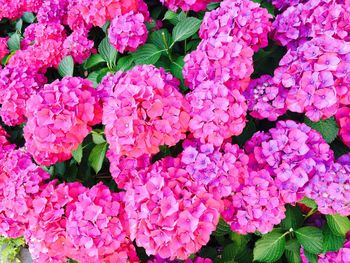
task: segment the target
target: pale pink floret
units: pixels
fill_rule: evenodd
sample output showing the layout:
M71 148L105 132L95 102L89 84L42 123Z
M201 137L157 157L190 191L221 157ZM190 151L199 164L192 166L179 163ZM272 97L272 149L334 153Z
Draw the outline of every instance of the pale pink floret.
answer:
M200 84L190 93L186 97L186 98L190 105L190 116L189 129L195 138L199 139L203 143L210 143L216 146L222 145L223 141L227 138L241 134L245 126L247 106L244 98L237 89L232 90L228 89L225 85L211 81L207 81Z
M131 11L123 15L117 16L112 20L108 33L109 38L111 43L120 53L124 53L125 51L134 52L138 47L146 42L148 35L148 31L145 24L145 18L143 14Z
M171 10L175 12L180 8L184 11L187 11L192 10L196 12L205 10L208 4L215 1L211 0L160 0L160 2L166 6Z
M189 114L188 104L183 96L178 89L179 83L171 74L165 72L164 69L158 69L153 66L145 65L138 66L125 73L117 73L116 82L109 76L98 89L104 91L105 95L112 94L104 101L103 116L103 124L106 124L105 133L111 150L116 154L131 157L138 157L144 154L156 154L159 150L159 146L164 145L173 146L180 140L185 138L185 134L188 128Z
M236 1L226 0L221 3L219 8L210 12L206 13L200 28L199 35L202 39L215 38L226 36L234 36L242 40L255 51L268 45L268 33L271 29L271 24L270 20L272 17L265 8L261 8L258 4L248 0L242 0Z
M158 255L164 259L168 258L172 260L176 258L184 260L197 251L209 241L211 234L215 229L219 219L219 212L221 209L221 203L214 199L212 195L207 192L204 187L191 180L186 171L178 167L179 160L174 159L164 159L152 165L150 170L140 174L140 181L134 184L134 187L127 190L125 199L126 201L126 210L129 219L131 231L131 238L136 240L136 244L145 248L147 255Z
M234 89L245 90L249 82L250 76L253 72L253 63L252 59L254 51L246 45L246 43L234 37L226 36L219 39L213 38L202 41L195 51L186 55L183 73L186 84L190 89L194 89L203 82L209 80L219 83L223 83L230 88Z
M101 109L98 96L90 81L75 77L66 77L61 80L57 80L50 84L45 85L39 92L31 97L27 103L27 115L28 121L24 129L24 136L26 140L26 147L40 165L50 165L60 161L71 159L71 152L76 149L88 134L93 126L101 121Z

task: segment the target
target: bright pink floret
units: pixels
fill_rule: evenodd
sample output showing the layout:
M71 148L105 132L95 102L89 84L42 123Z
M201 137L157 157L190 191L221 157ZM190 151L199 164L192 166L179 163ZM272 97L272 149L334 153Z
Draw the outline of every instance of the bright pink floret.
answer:
M192 10L196 12L202 11L206 9L206 8L209 3L214 2L214 0L160 0L160 2L166 6L171 10L175 12L176 12L178 8L180 8L184 11L187 11Z

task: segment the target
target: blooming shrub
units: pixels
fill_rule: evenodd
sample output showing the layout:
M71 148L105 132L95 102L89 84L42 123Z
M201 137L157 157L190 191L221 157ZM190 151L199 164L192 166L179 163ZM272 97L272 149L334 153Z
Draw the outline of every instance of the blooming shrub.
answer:
M63 262L111 263L164 262L174 263L247 262L349 262L350 200L350 37L350 0L264 0L260 1L244 0L201 1L197 0L71 0L10 1L0 0L0 236L0 240L11 239L11 260L20 248L13 245L26 243L34 263Z

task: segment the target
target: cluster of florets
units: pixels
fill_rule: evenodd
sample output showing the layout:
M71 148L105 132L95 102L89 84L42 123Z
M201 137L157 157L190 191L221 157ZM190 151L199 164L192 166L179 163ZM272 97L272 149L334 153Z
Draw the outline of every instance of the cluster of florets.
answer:
M108 32L111 44L121 53L124 53L125 51L134 52L138 47L146 42L148 36L148 32L146 27L144 23L145 21L144 15L141 13L134 13L132 10L131 12L115 17L112 21Z
M258 132L246 143L245 148L250 157L250 163L249 165L251 169L265 169L270 172L271 176L275 179L276 184L285 203L293 203L302 198L305 194L305 188L308 184L310 180L314 175L325 171L328 164L332 163L334 158L329 146L324 140L320 134L304 124L298 124L293 121L280 121L275 128L271 129L268 133Z
M180 8L184 11L188 11L191 10L196 11L196 12L205 10L208 4L214 1L210 0L160 0L160 2L166 6L171 10L175 12Z
M28 100L26 113L28 120L24 130L24 135L28 152L32 154L35 160L42 165L50 165L71 158L71 152L76 149L90 131L92 126L101 121L101 109L98 96L90 81L75 77L65 77L60 81L58 80L46 85Z
M63 52L65 56L72 56L72 57L76 63L81 63L88 58L91 54L94 46L94 42L88 39L88 32L86 29L82 28L83 29L78 29L72 32L72 34L67 37L63 43Z
M254 51L247 46L245 42L235 37L228 36L224 36L219 39L211 38L204 40L200 43L196 50L186 56L184 60L185 64L183 72L186 83L190 89L195 89L200 84L208 80L224 84L228 87L233 89L237 88L244 90L253 72L253 63L252 59Z
M331 117L335 114L339 106L339 99L346 101L349 83L349 78L345 77L350 73L350 43L325 36L316 38L304 43L295 50L289 50L280 62L280 67L275 70L275 82L281 84L284 88L288 90L286 101L287 108L293 112L306 113L306 116L313 121L317 121Z
M342 106L337 112L335 116L338 124L339 126L339 136L346 145L350 147L350 107Z
M307 2L304 0L272 0L272 4L278 9L283 10L281 9L285 9L291 6L294 6L300 3Z
M147 254L154 255L158 255L163 259L169 258L172 260L176 258L184 260L197 251L208 242L212 231L214 231L219 220L221 206L221 202L214 199L212 195L207 192L205 188L192 180L186 170L178 167L179 160L175 159L165 159L154 164L148 170L139 173L139 182L134 182L133 187L127 190L125 198L126 203L125 208L130 222L131 238L136 240L136 244L145 248Z
M259 78L251 81L247 89L244 93L248 106L248 110L251 116L258 119L262 119L266 118L271 121L276 121L278 117L283 115L287 112L285 101L287 94L287 90L281 85L275 84L273 78L268 75L264 75Z
M185 137L188 126L189 117L188 110L188 105L184 97L179 90L179 81L174 78L162 69L158 69L153 66L143 65L145 66L138 66L129 71L118 76L118 82L113 83L113 86L103 86L98 89L105 89L107 93L111 93L109 97L105 100L103 110L103 124L105 124L105 133L111 149L114 153L131 157L138 157L144 154L156 154L159 150L159 146L164 145L172 146Z
M317 0L315 1L308 1L290 7L281 14L277 16L273 24L273 38L281 44L290 48L294 48L311 38L322 36L331 36L338 39L349 41L350 23L350 8L349 3L337 0Z
M221 3L220 8L207 13L204 18L200 30L199 35L202 39L226 37L229 36L234 36L242 40L255 51L256 51L260 48L266 47L268 43L268 33L271 29L271 24L270 20L272 17L265 8L261 8L258 4L248 0L231 1L226 0Z
M174 260L170 260L164 259L158 256L157 255L154 259L146 261L148 262L146 263L178 263L182 262L187 263L212 263L212 260L207 258L195 257L193 260L189 259L184 260L186 261Z
M245 99L237 89L232 90L226 87L225 85L211 81L207 81L200 84L190 93L186 97L187 100L190 106L190 114L189 131L193 134L194 138L198 138L203 143L207 142L218 146L222 145L224 139L241 134L245 126L247 106L245 102Z
M2 18L6 18L14 20L21 17L24 12L37 12L39 8L43 1L44 0L15 0L11 1L5 0L0 0L0 4L1 8L0 13L0 21Z
M8 41L8 38L7 37L3 37L1 38L0 39L0 60L1 60L9 53L7 41Z

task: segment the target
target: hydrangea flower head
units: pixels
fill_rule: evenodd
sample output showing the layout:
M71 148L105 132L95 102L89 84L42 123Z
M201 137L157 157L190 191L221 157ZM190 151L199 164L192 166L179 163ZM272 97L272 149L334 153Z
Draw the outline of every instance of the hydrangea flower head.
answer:
M148 31L145 24L145 18L143 14L131 11L123 15L117 16L112 20L108 33L111 44L121 53L124 53L125 51L134 52L138 47L146 42L148 35Z
M287 111L285 101L287 94L287 90L280 85L275 84L272 77L268 75L264 75L259 78L252 80L244 94L247 100L248 108L251 116L258 119L262 119L266 118L271 121L276 121L278 117L283 115Z
M105 100L103 111L103 124L106 124L105 132L111 151L119 155L124 155L130 157L138 157L144 154L156 154L159 150L159 146L164 145L173 146L180 140L185 138L185 134L188 128L189 116L188 111L189 111L187 102L178 89L179 83L171 74L165 72L164 69L158 69L153 66L147 65L137 66L125 73L118 73L115 78L108 76L106 81L103 81L99 89L104 91L108 94L113 93L110 97Z
M341 107L341 109L340 107L335 116L340 129L339 130L339 136L346 145L350 147L350 108L345 106Z
M224 140L230 137L241 134L245 126L247 106L244 98L237 89L231 90L222 84L211 81L207 81L200 84L190 93L186 97L186 98L190 105L190 116L189 129L195 138L200 139L202 143L210 143L220 147Z
M223 83L230 88L244 90L247 86L250 76L253 72L253 63L252 59L254 51L246 45L246 43L234 37L227 36L219 39L212 38L202 41L199 45L196 50L186 55L184 60L185 62L183 73L186 84L190 89L194 89L202 82L209 80L219 83L219 82Z
M67 56L71 55L73 58L75 62L80 63L80 64L90 56L93 50L94 45L93 41L88 39L88 31L84 29L78 29L74 31L64 40L63 45L63 53Z
M272 17L265 8L261 8L258 4L248 0L240 0L238 1L224 0L218 9L206 13L200 28L199 36L203 39L223 37L228 36L234 36L241 39L250 47L255 51L268 45L268 33L271 29L271 24L270 20Z
M166 6L171 10L175 12L176 12L178 8L180 8L184 11L189 11L191 10L197 12L205 10L207 6L210 3L214 1L212 0L160 0L160 2Z
M76 149L88 134L93 126L101 121L101 109L97 92L93 87L91 82L77 77L66 77L61 80L57 80L50 84L45 85L39 92L31 97L27 103L27 113L28 121L24 129L24 136L26 140L26 147L40 165L50 165L60 161L71 159L71 152Z

